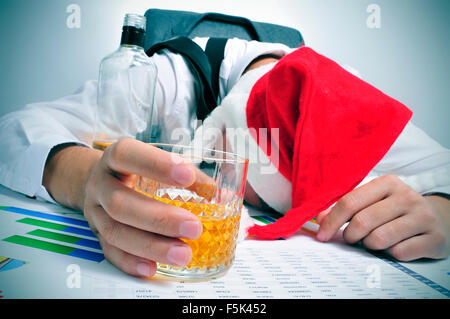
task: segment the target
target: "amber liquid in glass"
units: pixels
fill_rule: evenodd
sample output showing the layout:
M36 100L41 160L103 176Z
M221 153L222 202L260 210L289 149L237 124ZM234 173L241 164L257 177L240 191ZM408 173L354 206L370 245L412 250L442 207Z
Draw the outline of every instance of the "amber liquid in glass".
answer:
M188 269L192 267L204 268L205 267L213 267L217 265L223 265L228 266L234 260L234 253L236 246L236 240L238 233L240 218L240 214L226 214L224 205L196 203L180 201L157 197L153 197L168 204L186 209L198 216L203 226L203 233L198 239L194 240L183 239L192 249L193 256L191 262L186 266Z
M165 198L167 197L149 196L168 204L183 208L190 211L198 217L202 223L203 227L203 231L200 237L194 240L180 238L192 248L192 257L191 261L186 267L187 269L196 268L209 268L217 266L223 266L228 269L234 258L240 220L239 208L233 209L224 205L205 203L199 203L175 199ZM162 268L171 266L160 264ZM139 191L148 196L145 192Z

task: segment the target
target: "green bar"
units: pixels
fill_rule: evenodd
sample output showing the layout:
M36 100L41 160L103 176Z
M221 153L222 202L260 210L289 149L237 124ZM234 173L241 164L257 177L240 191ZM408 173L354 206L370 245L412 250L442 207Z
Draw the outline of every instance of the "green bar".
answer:
M0 206L0 210L5 210L3 209L10 207L8 206Z
M57 233L39 229L37 229L27 233L27 234L49 239L60 241L72 244L82 239L74 236L73 236Z
M53 252L63 254L67 254L75 250L76 248L61 245L35 239L17 235L11 236L2 240L4 241L21 245L35 248Z
M269 223L268 221L264 219L259 217L260 216L250 216L253 218L265 224L269 224Z
M64 225L50 222L29 218L24 218L16 221L18 222L41 227L56 230L62 230L66 228L67 226L68 225Z

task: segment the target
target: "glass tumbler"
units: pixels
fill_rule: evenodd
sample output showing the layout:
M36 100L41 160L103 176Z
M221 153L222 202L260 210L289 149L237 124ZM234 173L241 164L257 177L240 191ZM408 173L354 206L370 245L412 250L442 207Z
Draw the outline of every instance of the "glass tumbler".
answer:
M185 146L154 143L149 144L177 155L176 160L181 158L186 162L191 163L195 171L195 183L185 188L164 184L146 177L139 177L135 189L148 196L168 204L183 208L198 216L203 226L203 232L199 238L194 240L180 238L192 248L193 257L190 263L183 267L164 264L157 264L157 273L163 275L177 278L183 280L198 280L216 277L229 269L233 263L240 222L248 164L248 160L232 153L215 150Z

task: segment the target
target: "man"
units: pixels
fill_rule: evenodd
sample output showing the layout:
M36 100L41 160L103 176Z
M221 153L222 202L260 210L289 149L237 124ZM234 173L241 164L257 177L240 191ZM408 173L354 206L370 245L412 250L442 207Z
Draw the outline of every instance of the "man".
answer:
M182 161L175 161L167 153L132 139L124 139L110 146L103 152L90 148L90 138L93 127L93 107L96 102L96 81L89 81L79 93L53 102L30 105L23 110L6 115L0 122L3 152L0 156L0 183L19 192L81 210L99 239L106 258L126 273L137 276L152 276L156 270L156 262L182 266L188 264L192 255L190 247L178 238L198 238L202 231L202 226L197 217L185 210L159 202L136 192L131 188L137 175L141 175L169 184L184 186L192 184L196 178L192 168ZM392 247L405 237L392 239L397 233L393 227L389 238L380 246L379 240L371 234L382 225L386 224L386 220L373 217L377 208L396 213L388 215L391 221L400 213L413 216L414 223L426 225L421 228L414 227L414 232L406 232L406 236L414 236L418 231L429 234L428 246L392 251L393 255L404 261L422 257L439 258L447 256L450 224L449 200L439 196L424 197L394 177L381 177L350 193L337 203L330 213L321 213L318 218L322 225L318 238L327 241L345 221L355 216L348 227L347 238L350 242L366 238L368 248L383 249L389 243ZM159 69L155 103L162 117L160 123L162 142L171 142L171 129L181 127L193 131L192 117L195 112L195 97L198 93L197 81L181 56L165 51L151 57ZM259 56L270 54L281 57L293 51L283 45L262 43L233 39L228 41L220 72L220 97L226 96L242 75L276 59L254 60ZM440 146L415 127L410 126L397 148L416 149L408 143L417 138L422 147L414 157L412 170L417 169L416 162L426 168L435 169L449 164L449 152ZM391 163L398 164L398 156L386 157L381 165L386 165L386 174L396 172ZM250 203L257 205L263 204L251 187L247 187L246 198ZM393 199L379 208L376 203L387 197ZM450 193L448 185L443 188L428 190ZM206 39L196 39L197 43L204 48ZM411 161L406 160L403 166L410 167Z

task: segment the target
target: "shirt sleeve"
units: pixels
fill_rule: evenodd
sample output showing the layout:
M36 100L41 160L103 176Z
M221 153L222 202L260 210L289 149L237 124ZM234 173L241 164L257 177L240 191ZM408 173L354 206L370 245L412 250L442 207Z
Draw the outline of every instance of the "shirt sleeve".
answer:
M450 150L445 148L429 136L422 130L416 126L410 121L405 127L403 131L383 159L377 164L369 175L369 178L390 174L396 175L404 182L421 194L436 192L450 194Z
M433 193L450 194L450 150L442 146L410 121L387 153L362 182L360 185L364 184L377 177L390 174L395 175L412 188L423 195ZM342 65L347 71L362 79L360 72L350 65Z
M0 152L0 183L9 188L29 196L35 196L41 199L54 202L42 184L43 173L48 154L54 146L67 143L87 146L93 130L93 106L95 102L97 82L92 80L86 82L80 90L74 94L54 101L30 104L20 110L7 114L0 119L0 133L3 138L0 141L0 148L4 151Z

